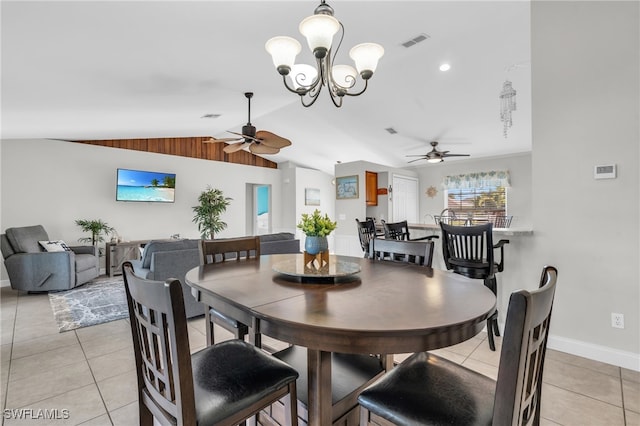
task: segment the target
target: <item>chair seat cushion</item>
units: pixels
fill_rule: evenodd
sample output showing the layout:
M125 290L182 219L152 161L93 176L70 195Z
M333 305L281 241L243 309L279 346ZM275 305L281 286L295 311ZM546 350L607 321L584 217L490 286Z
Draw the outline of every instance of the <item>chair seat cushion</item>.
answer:
M206 348L192 355L192 363L196 412L198 424L215 424L232 414L240 411L276 390L297 379L298 375L297 371L282 361L268 354L248 343L238 340L229 340Z
M361 393L358 400L361 405L370 411L398 425L490 425L492 421L495 387L495 381L487 377L438 356L421 351L411 356Z

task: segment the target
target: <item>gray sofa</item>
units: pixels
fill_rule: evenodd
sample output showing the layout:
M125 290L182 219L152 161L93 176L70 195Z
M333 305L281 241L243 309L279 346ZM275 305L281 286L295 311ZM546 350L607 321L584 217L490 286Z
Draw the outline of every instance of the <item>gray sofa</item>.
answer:
M9 228L0 237L0 246L11 287L15 289L31 292L43 292L70 289L85 283L99 276L99 257L95 246L67 246L61 242L56 242L52 244L46 231L41 225ZM45 251L40 241L47 245L56 245L63 251Z
M185 310L188 318L205 314L205 306L199 302L191 295L191 288L184 283L186 272L199 265L199 240L195 239L152 241L145 245L141 259L131 261L134 268L134 272L137 276L151 280L162 281L175 277L181 281L185 304ZM260 235L260 247L261 255L288 253L300 253L300 243L291 232Z

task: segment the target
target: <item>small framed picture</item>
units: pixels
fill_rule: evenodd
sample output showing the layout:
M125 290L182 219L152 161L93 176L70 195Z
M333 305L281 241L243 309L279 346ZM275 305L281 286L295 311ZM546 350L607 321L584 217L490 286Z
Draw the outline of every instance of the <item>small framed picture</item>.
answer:
M320 189L312 188L305 188L305 205L314 206L319 206L320 204Z
M349 176L339 177L336 178L336 199L355 199L359 198L359 184L358 175Z

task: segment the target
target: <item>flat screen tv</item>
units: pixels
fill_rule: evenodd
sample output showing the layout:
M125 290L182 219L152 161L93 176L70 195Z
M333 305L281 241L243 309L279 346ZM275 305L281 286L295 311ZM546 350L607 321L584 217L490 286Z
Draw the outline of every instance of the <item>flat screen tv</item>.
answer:
M176 175L172 173L167 173L137 170L123 169L118 168L117 171L116 201L149 202L172 203L175 201L175 181Z

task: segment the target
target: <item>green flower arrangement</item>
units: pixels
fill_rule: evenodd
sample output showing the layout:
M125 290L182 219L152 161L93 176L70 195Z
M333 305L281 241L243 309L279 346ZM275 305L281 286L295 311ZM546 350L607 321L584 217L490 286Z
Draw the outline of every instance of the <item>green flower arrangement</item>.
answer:
M337 226L337 222L332 221L326 213L323 217L317 208L312 214L302 214L301 221L297 224L297 228L301 229L305 234L307 236L327 237Z

